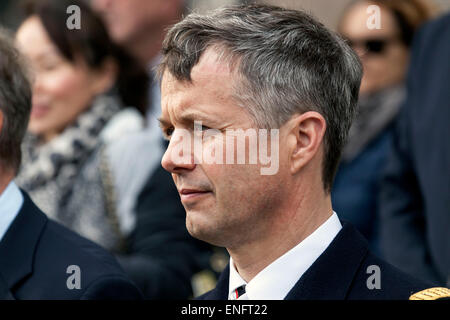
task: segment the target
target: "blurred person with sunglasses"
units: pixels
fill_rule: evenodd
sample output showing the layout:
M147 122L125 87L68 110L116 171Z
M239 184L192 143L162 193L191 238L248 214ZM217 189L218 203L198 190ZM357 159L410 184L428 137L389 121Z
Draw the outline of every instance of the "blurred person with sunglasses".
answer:
M372 249L380 255L379 240L378 198L381 174L392 138L393 124L405 96L404 79L409 60L409 50L415 32L419 26L433 15L435 9L429 0L358 0L351 3L344 11L338 25L338 32L358 54L363 64L363 76L361 84L357 115L350 131L333 187L332 199L335 211L342 213L340 217L354 223L369 241ZM379 8L380 18L380 25L372 28L368 22L374 12L367 9L374 5Z

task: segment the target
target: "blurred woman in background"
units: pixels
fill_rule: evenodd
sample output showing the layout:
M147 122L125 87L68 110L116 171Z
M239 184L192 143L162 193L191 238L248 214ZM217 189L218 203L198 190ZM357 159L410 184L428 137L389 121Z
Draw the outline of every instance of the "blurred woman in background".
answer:
M27 191L35 202L52 218L112 251L119 251L130 225L126 217L118 216L116 208L123 201L115 191L113 177L117 172L111 172L111 160L107 149L125 134L141 130L144 124L143 111L146 107L148 79L145 70L111 41L103 24L83 1L28 1L25 6L26 18L16 32L16 43L19 49L29 61L33 77L33 91L32 108L27 137L24 142L22 167L16 182ZM66 26L67 7L74 4L80 6L82 17L82 29L69 30Z
M335 178L332 194L333 207L340 217L353 223L368 239L373 250L379 253L378 234L378 207L379 181L386 157L390 146L393 124L405 95L403 83L409 60L409 51L414 34L423 22L432 17L434 9L429 0L360 0L352 2L345 10L338 25L338 31L359 55L363 65L364 72L360 90L360 96L357 116L350 130L347 144L343 151L341 163ZM369 29L367 22L373 11L366 11L371 4L380 7L381 28Z
M30 2L26 7L26 17L16 33L16 44L28 60L34 74L32 112L26 139L24 143L22 167L16 181L49 216L114 253L119 262L147 299L186 299L194 294L191 281L197 273L210 269L211 246L190 237L185 226L185 212L170 174L163 170L160 163L165 147L159 135L152 135L144 129L143 110L147 110L149 78L146 71L137 62L111 41L101 20L84 0L41 0ZM71 4L80 7L81 28L70 30L65 25L70 15L66 11Z

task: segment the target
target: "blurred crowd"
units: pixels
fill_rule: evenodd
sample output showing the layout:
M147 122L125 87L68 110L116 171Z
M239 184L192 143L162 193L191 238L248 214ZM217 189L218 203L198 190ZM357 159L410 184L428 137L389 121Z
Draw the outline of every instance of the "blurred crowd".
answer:
M167 28L188 13L190 8L184 0L35 0L24 1L20 8L22 18L14 33L15 44L27 61L32 85L32 112L22 150L22 163L16 182L48 216L114 253L122 267L148 299L182 299L195 297L213 288L219 274L228 262L227 251L192 238L185 228L185 212L170 174L162 169L160 162L166 146L159 129L160 90L154 67L159 63L162 44ZM447 125L435 135L443 142L433 149L437 159L433 165L440 177L434 176L423 157L433 158L418 149L420 134L413 134L410 126L421 126L421 119L409 110L417 105L415 92L426 88L413 72L415 38L422 25L442 14L431 0L358 0L346 5L336 30L359 55L364 69L357 114L344 150L332 191L333 208L340 218L354 224L368 240L372 250L406 272L440 285L448 285L450 272L450 163ZM72 31L66 27L67 7L77 5L81 10L81 29ZM382 28L369 29L366 25L369 5L380 6ZM449 102L438 104L431 117L448 116ZM419 105L426 113L428 92ZM440 178L444 182L438 187L428 180ZM449 93L448 81L442 89L429 89ZM442 66L449 75L448 62ZM411 79L407 81L408 69Z

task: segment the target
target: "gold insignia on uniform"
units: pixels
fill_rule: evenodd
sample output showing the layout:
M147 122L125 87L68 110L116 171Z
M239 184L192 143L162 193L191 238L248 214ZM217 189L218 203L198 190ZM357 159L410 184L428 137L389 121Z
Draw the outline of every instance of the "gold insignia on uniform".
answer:
M450 299L450 289L443 287L433 287L435 288L431 288L423 290L419 292L415 293L409 297L409 300L431 300L446 299Z

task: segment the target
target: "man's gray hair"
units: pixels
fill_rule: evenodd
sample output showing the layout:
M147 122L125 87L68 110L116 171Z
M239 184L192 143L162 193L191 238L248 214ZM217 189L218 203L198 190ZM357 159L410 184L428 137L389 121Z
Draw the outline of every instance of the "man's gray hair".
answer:
M8 33L4 30L0 28L0 111L3 115L3 121L0 133L0 170L13 170L15 174L20 167L21 157L21 143L27 128L30 114L31 104L31 89L26 70L24 66L23 59L15 48Z
M330 31L326 27L304 12L265 5L240 5L221 8L204 15L191 14L170 29L163 44L163 58L159 70L160 78L167 69L178 81L191 81L191 70L198 62L203 52L210 48L217 50L235 69L236 78L233 95L237 103L246 108L258 126L265 128L278 128L294 115L310 111L317 111L325 118L327 125L324 142L323 180L325 191L330 192L343 147L352 121L354 117L362 73L362 66L356 54L338 35Z

